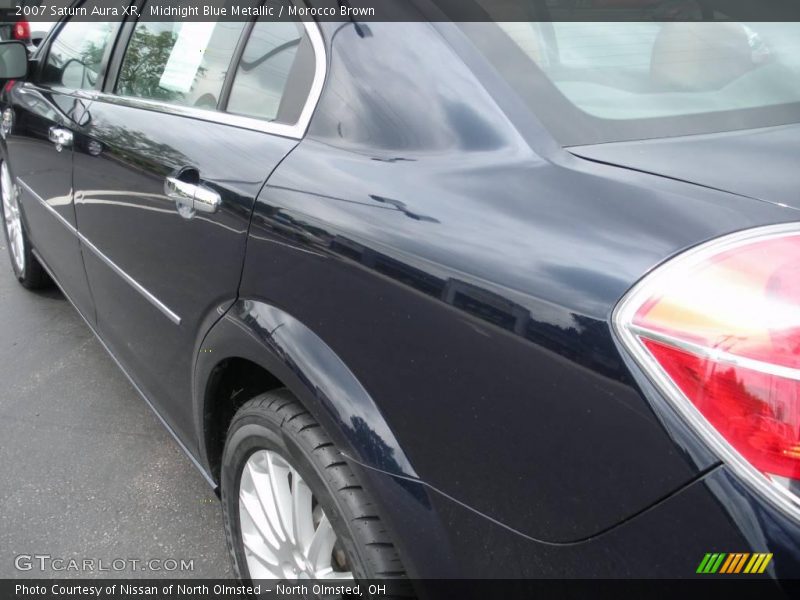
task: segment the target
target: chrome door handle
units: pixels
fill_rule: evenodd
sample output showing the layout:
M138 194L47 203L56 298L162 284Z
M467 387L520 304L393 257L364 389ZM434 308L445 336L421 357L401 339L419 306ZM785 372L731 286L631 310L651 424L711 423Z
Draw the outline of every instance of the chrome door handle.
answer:
M204 186L194 186L196 187L194 195L194 209L199 212L208 213L215 213L221 204L221 199L220 194Z
M174 176L167 176L165 181L164 188L165 194L176 202L182 216L194 216L184 214L187 210L192 212L215 213L218 209L222 202L220 194L202 185L198 185L185 182Z
M188 204L192 204L196 186L192 184L183 181L175 177L169 176L166 179L164 187L166 196L174 200L184 202Z
M55 144L56 150L60 152L63 148L72 146L73 142L73 134L71 130L56 126L49 127L48 135L49 141Z

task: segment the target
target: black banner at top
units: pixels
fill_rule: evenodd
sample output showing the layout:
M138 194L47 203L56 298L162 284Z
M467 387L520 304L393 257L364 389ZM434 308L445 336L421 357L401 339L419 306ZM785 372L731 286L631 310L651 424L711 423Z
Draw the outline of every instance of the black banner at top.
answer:
M0 21L13 21L23 18L29 21L56 21L66 18L91 21L113 21L132 18L160 21L246 21L257 17L276 20L311 19L322 21L445 21L468 22L503 21L582 21L586 22L641 21L800 21L800 3L796 0L262 0L88 0L84 2L67 0L0 0Z

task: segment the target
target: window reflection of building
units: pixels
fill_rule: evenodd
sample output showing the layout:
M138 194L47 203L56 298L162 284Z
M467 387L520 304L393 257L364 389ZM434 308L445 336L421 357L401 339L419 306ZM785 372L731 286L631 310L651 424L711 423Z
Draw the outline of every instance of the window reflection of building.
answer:
M446 302L487 322L520 335L524 335L530 315L529 310L494 293L465 282L453 279L449 279L446 284L442 299Z

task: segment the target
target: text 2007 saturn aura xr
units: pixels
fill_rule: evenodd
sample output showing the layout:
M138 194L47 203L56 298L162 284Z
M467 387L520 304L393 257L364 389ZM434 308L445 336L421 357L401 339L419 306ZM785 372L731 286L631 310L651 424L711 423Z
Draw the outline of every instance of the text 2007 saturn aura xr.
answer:
M27 289L55 281L211 484L219 489L235 573L244 579L695 577L705 553L729 554L718 570L739 567L756 577L800 577L800 26L796 23L683 22L421 22L417 11L424 3L397 2L406 23L377 23L256 20L236 22L62 21L29 59L19 41L0 44L2 206L12 272Z

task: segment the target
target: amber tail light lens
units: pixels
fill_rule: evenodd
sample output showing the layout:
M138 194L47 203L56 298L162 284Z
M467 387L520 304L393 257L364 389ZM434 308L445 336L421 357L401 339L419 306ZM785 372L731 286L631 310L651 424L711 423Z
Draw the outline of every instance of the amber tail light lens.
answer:
M800 516L800 357L800 225L785 225L756 229L712 241L675 258L646 276L621 302L614 314L615 330L625 346L668 399L728 463L758 487Z

